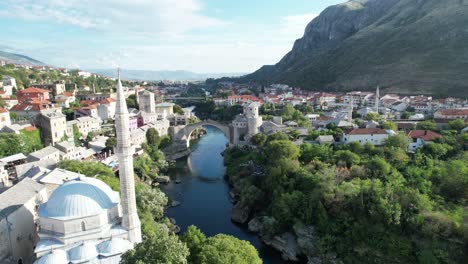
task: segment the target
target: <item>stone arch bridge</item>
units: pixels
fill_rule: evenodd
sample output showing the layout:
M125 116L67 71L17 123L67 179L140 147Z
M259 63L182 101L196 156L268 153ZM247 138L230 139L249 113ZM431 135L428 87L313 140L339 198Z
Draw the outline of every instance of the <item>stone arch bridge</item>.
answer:
M221 130L225 135L228 139L229 143L231 143L232 142L231 137L231 128L227 125L209 119L196 123L187 125L177 131L174 131L173 140L173 142L181 146L183 145L187 148L189 147L191 134L194 130L203 126L213 126Z

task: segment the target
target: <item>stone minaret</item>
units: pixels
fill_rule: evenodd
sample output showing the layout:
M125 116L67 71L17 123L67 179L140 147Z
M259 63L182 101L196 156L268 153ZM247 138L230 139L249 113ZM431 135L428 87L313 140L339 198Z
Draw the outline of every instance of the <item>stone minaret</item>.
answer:
M129 128L129 115L120 78L120 70L118 70L117 93L116 111L115 118L115 123L117 139L117 145L115 149L119 164L119 173L121 193L121 202L123 211L122 220L122 225L128 232L128 238L130 242L135 243L142 242L140 222L137 212L135 189L134 177L133 158L134 150L131 144Z
M354 106L353 102L353 98L351 95L350 97L348 111L348 118L347 116L348 122L352 122L353 118L352 117Z
M377 86L375 97L375 104L374 108L375 106L376 113L379 113L379 111L380 97L379 86Z

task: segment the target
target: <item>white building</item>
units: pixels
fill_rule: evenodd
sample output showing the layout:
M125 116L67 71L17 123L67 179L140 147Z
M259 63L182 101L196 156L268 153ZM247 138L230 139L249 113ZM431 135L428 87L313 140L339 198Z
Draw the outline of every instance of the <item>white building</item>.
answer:
M95 132L100 130L101 128L100 123L101 125L101 121L100 119L88 116L84 116L82 117L76 118L75 120L67 121L67 134L69 137L73 137L73 126L76 125L81 136L85 137L87 136L89 132Z
M61 111L52 110L50 111L42 112L37 119L37 124L41 129L41 135L45 145L52 145L63 140L66 134L67 130L66 117Z
M378 146L383 145L385 140L393 133L382 129L374 128L365 128L363 129L353 129L348 131L344 133L341 140L343 144L348 144L352 142L357 142L363 144L369 143L373 145Z
M5 91L5 94L9 96L13 95L13 89L17 89L16 79L9 76L3 76L2 82L3 84L3 91Z
M48 146L40 150L30 153L27 158L28 162L32 162L36 161L47 160L47 159L54 160L57 164L61 159L61 157L65 154L56 148L51 146Z
M0 194L0 263L32 263L34 259L34 246L38 240L36 223L37 221L37 209L41 203L47 201L47 194L46 187L29 178L26 178L17 184Z
M435 141L437 139L442 137L441 135L437 133L430 130L413 130L408 132L408 137L412 139L408 146L408 151L413 152L417 150L418 148L422 148L425 144Z
M101 100L99 105L97 109L98 111L98 115L101 120L109 120L109 119L113 120L115 117L116 103L115 99L111 98L108 98Z
M1 129L6 126L10 126L11 124L10 114L9 114L8 110L4 109L5 108L0 107L0 129Z
M92 73L84 71L78 71L77 75L78 73L78 77L79 76L86 78L88 78L92 76Z
M163 119L168 117L174 114L173 110L174 104L165 102L166 103L161 103L156 105L155 108L156 113L158 113L160 117L160 119Z

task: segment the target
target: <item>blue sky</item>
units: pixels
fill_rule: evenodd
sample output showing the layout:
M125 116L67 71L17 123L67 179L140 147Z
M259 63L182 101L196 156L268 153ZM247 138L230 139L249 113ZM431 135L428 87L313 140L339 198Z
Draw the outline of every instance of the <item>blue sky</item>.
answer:
M311 20L328 6L344 2L344 0L159 0L3 0L0 3L0 27L2 31L0 50L22 53L53 65L85 69L119 67L131 69L160 70L174 70L181 69L207 73L225 72L251 72L266 64L274 64L292 47L294 40L302 36L306 25Z

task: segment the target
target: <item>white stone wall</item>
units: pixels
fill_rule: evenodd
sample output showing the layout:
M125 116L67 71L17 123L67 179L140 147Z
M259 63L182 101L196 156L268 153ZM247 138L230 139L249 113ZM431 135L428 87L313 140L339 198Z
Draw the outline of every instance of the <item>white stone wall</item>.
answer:
M3 127L11 125L11 122L9 112L3 112L5 113L0 113L0 129L4 128Z
M5 218L3 216L0 221L0 264L7 256L12 256L16 261L22 259L24 263L32 263L34 256L34 245L37 243L38 239L36 227L37 215L36 208L37 202L41 200L46 201L47 199L47 195L46 188L43 189L23 205L19 205L20 207Z
M355 135L346 135L346 133L343 137L342 142L346 144L353 142L357 142L363 144L370 143L376 146L378 146L383 145L385 140L387 139L389 135L387 134L375 134Z

